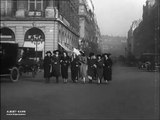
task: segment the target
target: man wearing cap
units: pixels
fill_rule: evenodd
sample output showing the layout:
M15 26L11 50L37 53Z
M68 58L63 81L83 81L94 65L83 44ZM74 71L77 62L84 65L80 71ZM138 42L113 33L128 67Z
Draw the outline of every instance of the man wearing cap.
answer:
M49 51L47 51L46 54L46 56L45 56L43 65L44 69L44 75L45 81L47 84L50 80L51 74L51 55L53 54Z

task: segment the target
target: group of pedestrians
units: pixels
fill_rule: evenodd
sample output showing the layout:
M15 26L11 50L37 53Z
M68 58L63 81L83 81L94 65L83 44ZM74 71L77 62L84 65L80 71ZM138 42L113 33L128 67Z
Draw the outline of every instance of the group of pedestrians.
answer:
M97 81L98 84L102 83L102 78L107 84L112 78L112 60L110 59L110 55L112 54L106 53L102 55L95 55L94 53L90 53L88 57L87 57L83 51L80 51L80 53L78 56L76 53L72 53L72 54L70 57L65 51L60 54L60 50L56 50L52 52L47 50L43 65L44 69L44 76L46 83L50 82L50 78L55 76L57 84L59 81L59 77L62 76L63 82L66 83L68 82L68 78L69 68L70 66L71 74L71 80L75 83L79 81L77 80L81 80L84 84L86 81L87 76L89 80L89 83L92 83L92 81Z

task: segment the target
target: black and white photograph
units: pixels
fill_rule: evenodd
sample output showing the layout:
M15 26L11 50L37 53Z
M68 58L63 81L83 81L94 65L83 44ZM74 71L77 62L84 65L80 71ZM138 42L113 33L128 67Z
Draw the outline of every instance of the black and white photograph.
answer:
M1 94L0 92L1 110L0 119L3 120L160 120L160 29L160 0L0 0L0 84Z

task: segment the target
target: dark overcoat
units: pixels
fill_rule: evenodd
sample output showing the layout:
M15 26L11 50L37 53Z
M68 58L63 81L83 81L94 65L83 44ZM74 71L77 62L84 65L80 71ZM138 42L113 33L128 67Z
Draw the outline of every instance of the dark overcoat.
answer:
M72 58L71 61L71 77L73 81L76 80L78 80L78 76L79 72L80 62L78 57L74 58Z
M51 60L52 66L52 76L59 77L60 75L60 57L53 56Z
M51 70L50 72L51 68L51 57L49 56L45 56L43 64L44 70L44 78L48 78L51 77Z
M103 60L102 59L98 61L98 59L96 63L97 69L96 67L97 73L97 77L100 79L102 79L103 75Z
M106 59L104 59L104 63L103 72L104 80L108 80L108 81L112 80L112 61L109 57L106 61Z
M70 62L70 61L69 57L62 57L60 61L61 65L61 72L62 78L68 79L68 69Z
M94 78L95 80L96 74L96 66L95 68L96 63L96 59L88 59L88 72L87 70L88 76L91 76L93 80Z

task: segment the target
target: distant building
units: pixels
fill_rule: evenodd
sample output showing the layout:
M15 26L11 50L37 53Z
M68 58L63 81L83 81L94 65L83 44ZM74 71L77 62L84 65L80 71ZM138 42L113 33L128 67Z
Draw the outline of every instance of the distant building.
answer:
M38 43L37 48L38 52L40 53L40 57L44 57L44 53L49 50L52 51L59 48L60 49L66 49L71 50L75 47L76 48L78 48L79 33L79 19L78 15L79 9L79 0L1 0L1 23L0 32L1 42L11 42L18 43L20 47L24 46L29 47L35 47L35 44ZM39 41L40 42L35 42L35 41Z
M133 34L134 42L133 46L134 50L130 52L134 52L131 54L133 55L138 59L140 58L143 53L158 53L159 48L160 45L158 44L160 40L159 39L159 35L158 37L159 31L158 33L159 29L158 30L159 23L158 16L160 16L159 11L159 0L146 0L146 3L143 7L143 19L139 25L134 31Z
M102 53L111 53L113 57L114 56L117 57L121 55L125 56L125 49L127 45L127 39L126 37L114 36L102 35L100 43L101 44L100 48L101 48Z
M128 32L127 45L127 54L130 55L134 55L134 51L135 47L134 49L135 43L135 39L133 34L135 29L137 28L142 20L136 20L134 21L133 21L131 26L130 27L129 31Z

